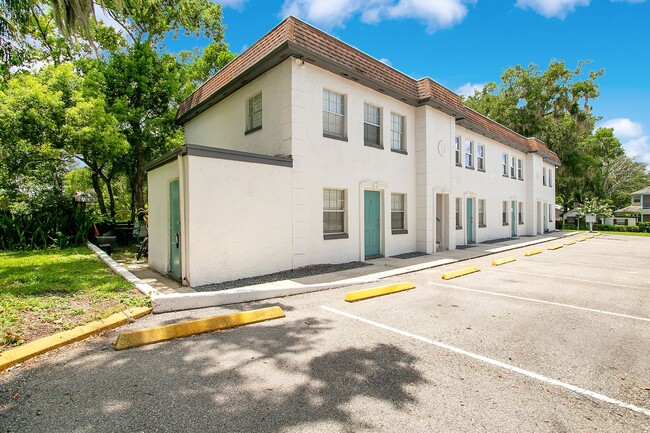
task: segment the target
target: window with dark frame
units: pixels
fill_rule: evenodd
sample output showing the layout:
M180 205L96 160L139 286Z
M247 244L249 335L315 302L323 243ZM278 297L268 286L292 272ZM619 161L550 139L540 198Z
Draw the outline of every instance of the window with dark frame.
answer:
M376 147L381 147L381 108L368 104L364 104L364 144Z
M391 229L398 232L406 230L405 221L405 194L397 193L392 193L391 196Z
M332 234L340 234L345 233L345 191L341 189L323 189L323 232L325 235Z
M477 144L477 169L480 171L485 171L485 146L482 144Z
M512 179L516 179L516 158L515 156L511 156L510 172L510 176Z
M456 136L455 139L455 162L457 166L462 166L461 147L461 140L460 136Z
M517 176L519 180L523 180L523 161L522 159L518 159L517 162Z
M524 224L523 215L523 202L518 202L518 223L519 225L523 225Z
M478 202L478 224L480 228L486 227L485 210L485 200L483 199L479 199Z
M262 93L259 93L248 100L247 109L247 121L246 132L252 132L258 130L262 128Z
M503 201L502 204L502 224L505 226L509 225L508 222L508 201Z
M345 138L345 96L325 89L323 91L323 132L324 136L328 136L336 138Z
M469 140L465 140L465 167L470 168L474 168L474 145L473 141Z
M455 215L456 229L462 229L462 225L461 210L462 205L461 198L456 198L455 201Z
M502 174L504 177L508 177L508 155L507 153L503 153L502 156Z
M391 149L404 152L406 151L405 119L405 116L400 115L395 113L391 113Z
M547 170L544 166L543 169L543 186L547 186Z

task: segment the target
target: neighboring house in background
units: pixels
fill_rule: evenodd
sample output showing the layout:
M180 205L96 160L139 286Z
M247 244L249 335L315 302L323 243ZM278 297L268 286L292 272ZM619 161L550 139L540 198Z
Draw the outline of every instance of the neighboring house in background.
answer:
M614 211L614 218L604 219L604 224L609 225L615 224L628 225L634 225L638 222L650 222L650 186L641 190L631 193L631 205Z
M148 164L150 267L164 273L169 272L193 286L324 263L340 263L418 251L425 253L498 238L542 233L555 228L555 169L561 161L539 140L522 136L464 106L460 97L429 78L416 80L293 17L288 17L188 97L178 109L177 122L185 126L185 145Z

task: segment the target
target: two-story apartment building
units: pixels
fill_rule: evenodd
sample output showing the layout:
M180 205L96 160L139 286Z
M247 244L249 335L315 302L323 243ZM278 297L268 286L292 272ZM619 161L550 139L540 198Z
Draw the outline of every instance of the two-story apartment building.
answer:
M631 193L631 205L614 211L614 217L605 219L604 224L609 225L613 224L632 225L636 224L638 222L650 222L650 186Z
M290 16L219 72L183 102L177 113L177 122L185 126L185 145L149 164L149 267L179 277L185 284L199 285L324 263L340 263L418 251L426 253L493 239L541 233L554 228L555 169L561 161L541 141L520 135L464 106L460 97L429 78L414 79L299 20Z

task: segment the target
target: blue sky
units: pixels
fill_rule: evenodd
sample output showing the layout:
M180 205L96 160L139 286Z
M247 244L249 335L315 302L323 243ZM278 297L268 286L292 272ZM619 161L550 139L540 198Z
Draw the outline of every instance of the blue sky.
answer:
M650 9L650 1L638 0L321 0L222 0L226 38L232 51L240 53L290 14L294 15L374 57L415 78L428 76L458 93L468 92L473 87L491 81L498 81L503 70L509 66L535 64L545 70L552 59L564 60L571 69L581 60L591 60L590 69L605 69L605 76L599 79L601 95L593 104L595 113L603 117L601 124L613 127L630 155L637 155L650 165ZM180 40L169 44L169 49L190 48L201 43L194 40Z

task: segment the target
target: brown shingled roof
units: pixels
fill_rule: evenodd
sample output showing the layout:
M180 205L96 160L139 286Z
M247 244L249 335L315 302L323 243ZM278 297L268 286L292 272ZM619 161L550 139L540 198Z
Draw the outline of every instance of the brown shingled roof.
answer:
M237 57L183 101L177 112L176 121L182 125L203 111L291 56L297 57L415 106L429 105L455 117L460 125L478 131L507 145L525 152L538 152L549 161L559 165L559 158L538 139L528 139L492 120L464 106L460 96L429 78L415 80L408 76L343 42L295 18L290 16Z

